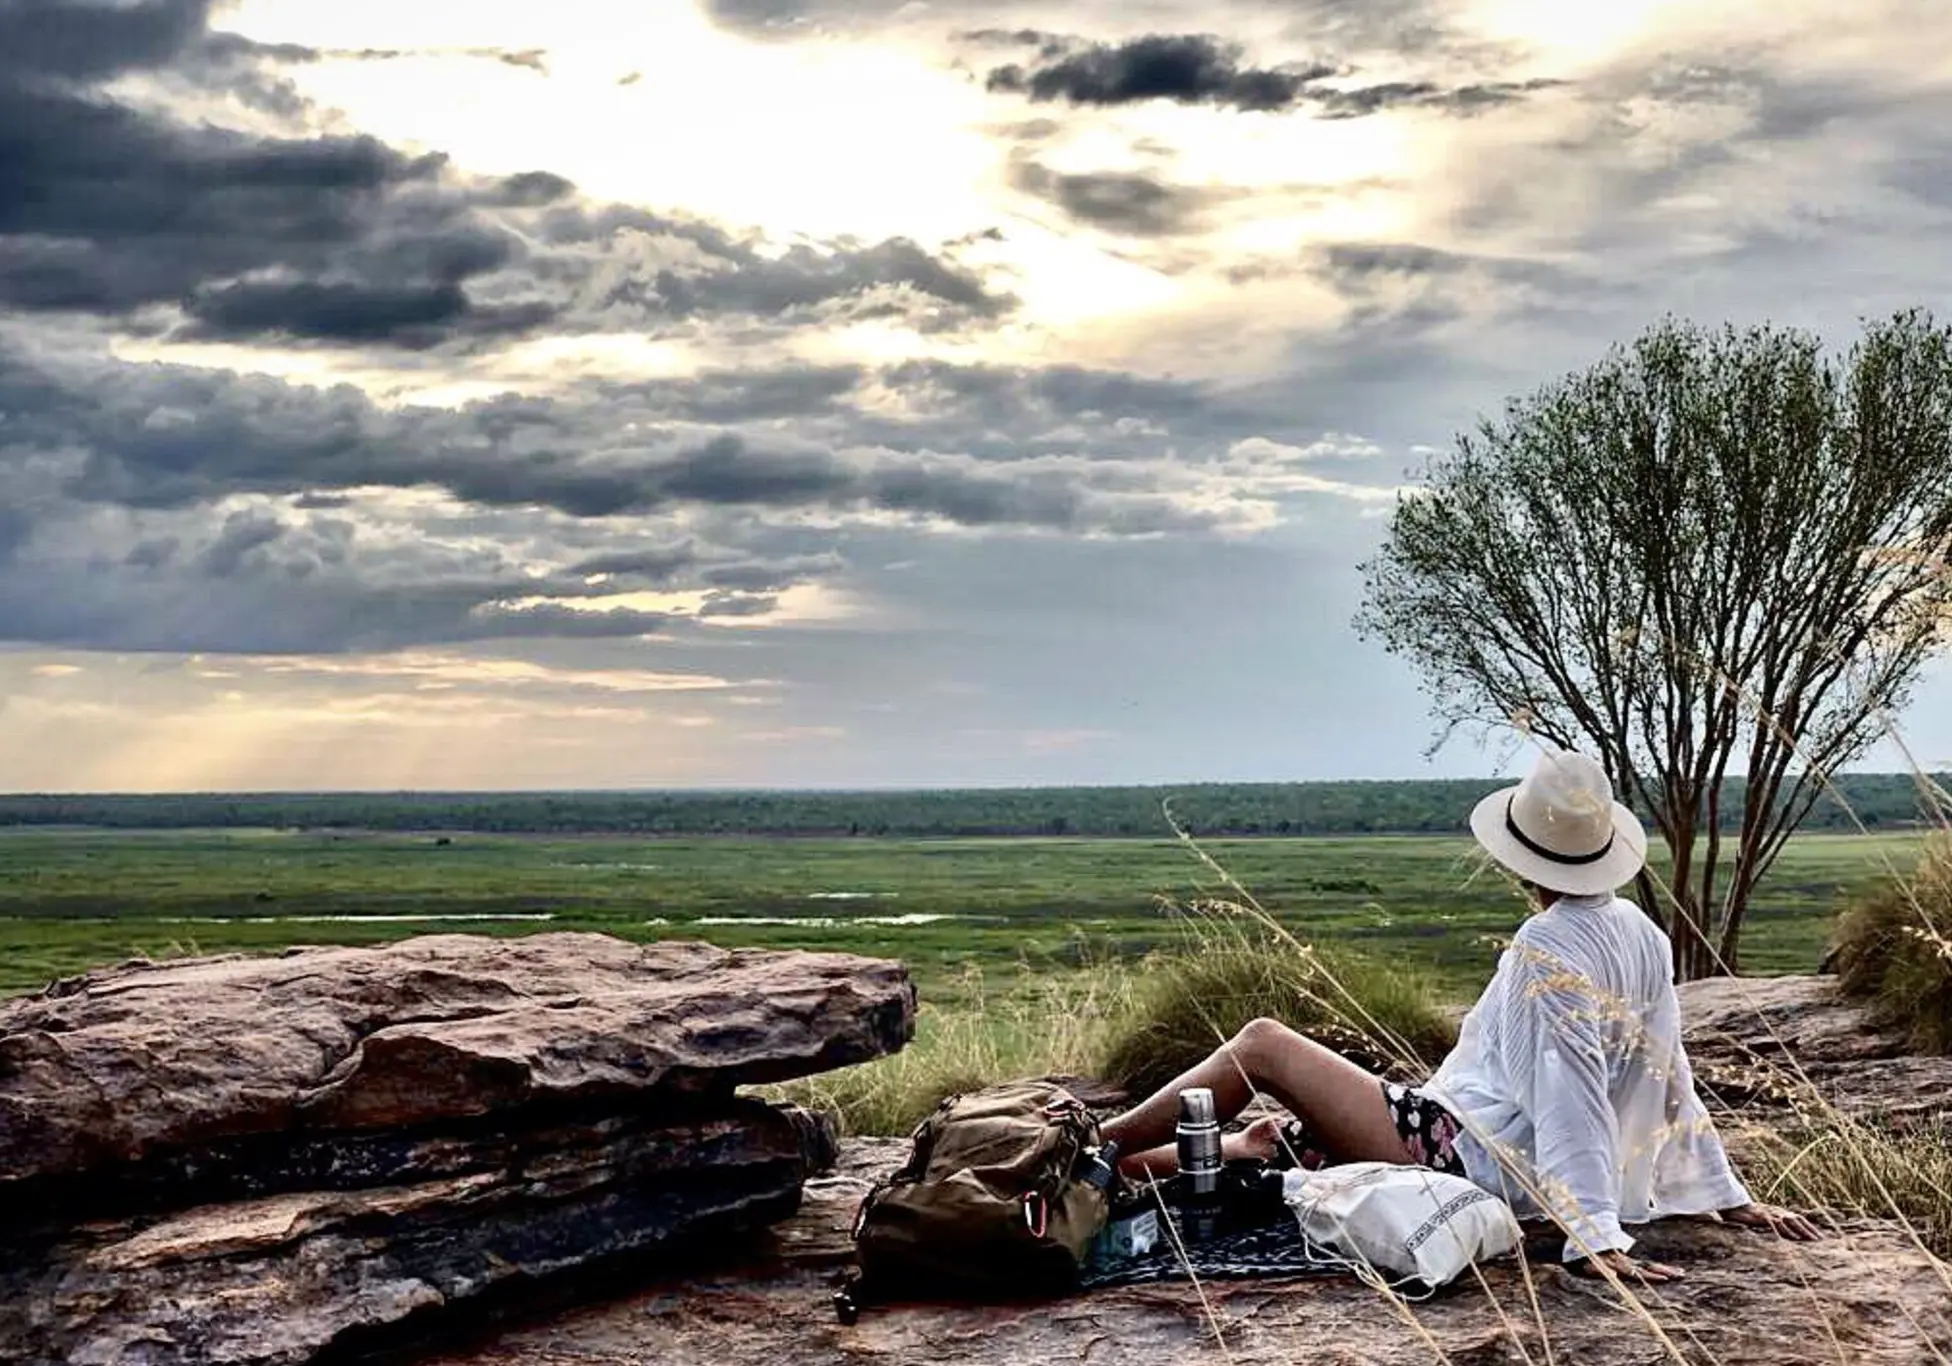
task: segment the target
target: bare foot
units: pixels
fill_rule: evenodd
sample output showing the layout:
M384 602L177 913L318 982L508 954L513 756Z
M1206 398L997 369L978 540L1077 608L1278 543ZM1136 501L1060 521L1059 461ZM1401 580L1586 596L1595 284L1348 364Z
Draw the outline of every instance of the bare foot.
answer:
M1275 1116L1267 1116L1256 1120L1239 1132L1222 1136L1222 1155L1224 1160L1253 1159L1271 1161L1280 1149L1280 1122Z

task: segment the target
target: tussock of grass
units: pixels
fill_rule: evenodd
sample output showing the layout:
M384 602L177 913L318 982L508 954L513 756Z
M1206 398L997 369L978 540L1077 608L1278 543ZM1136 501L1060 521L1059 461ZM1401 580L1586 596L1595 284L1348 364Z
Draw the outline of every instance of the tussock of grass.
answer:
M1868 1001L1875 1023L1904 1030L1909 1047L1921 1052L1952 1055L1952 940L1946 932L1952 929L1952 834L1932 837L1912 874L1859 901L1840 918L1834 959L1843 991Z
M985 1000L981 972L971 969L959 987L971 1003L950 1009L921 1006L914 1041L891 1057L773 1088L774 1097L831 1114L844 1135L906 1135L947 1095L1031 1076L1092 1074L1103 1020L1121 1010L1126 979L1115 967L1069 973L1021 985L1000 1001Z
M1749 1122L1729 1126L1727 1136L1753 1194L1758 1200L1869 1218L1901 1219L1910 1224L1926 1247L1941 1257L1952 1257L1952 1134L1930 1131L1894 1133L1838 1118L1793 1131Z
M1345 951L1308 947L1252 918L1236 921L1209 918L1193 922L1185 951L1152 955L1135 971L1123 1015L1108 1023L1098 1074L1141 1096L1168 1082L1256 1017L1272 1017L1334 1048L1375 1072L1398 1075L1414 1057L1433 1068L1455 1042L1456 1026L1441 1008L1428 978L1414 970Z

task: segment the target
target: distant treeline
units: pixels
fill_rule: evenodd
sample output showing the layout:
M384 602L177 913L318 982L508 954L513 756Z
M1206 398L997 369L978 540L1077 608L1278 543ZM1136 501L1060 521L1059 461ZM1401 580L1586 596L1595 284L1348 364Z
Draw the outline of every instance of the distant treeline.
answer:
M80 826L131 829L251 828L697 835L980 837L1040 835L1106 837L1169 835L1165 803L1182 826L1202 836L1426 834L1463 832L1470 805L1499 784L1488 780L1414 780L1115 787L878 791L716 791L624 792L0 796L0 826ZM1843 798L1865 827L1889 829L1918 825L1924 816L1915 779L1908 775L1853 774L1836 780ZM1838 801L1826 795L1803 825L1805 829L1843 831L1857 828ZM1723 808L1726 828L1740 821L1742 783L1732 781Z

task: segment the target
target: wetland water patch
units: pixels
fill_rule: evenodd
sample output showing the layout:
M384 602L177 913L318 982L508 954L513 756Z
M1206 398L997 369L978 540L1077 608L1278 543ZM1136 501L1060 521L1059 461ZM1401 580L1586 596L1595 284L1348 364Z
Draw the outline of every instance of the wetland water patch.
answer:
M1006 923L1005 917L931 913L910 913L897 915L835 917L831 916L707 916L677 921L662 917L648 919L640 923L650 926L667 926L675 924L702 927L749 927L838 928L858 926L917 927L949 922L972 923Z
M327 924L454 922L550 922L556 919L555 913L463 913L373 914L340 913L336 914L294 914L290 915L157 917L147 922L154 924Z

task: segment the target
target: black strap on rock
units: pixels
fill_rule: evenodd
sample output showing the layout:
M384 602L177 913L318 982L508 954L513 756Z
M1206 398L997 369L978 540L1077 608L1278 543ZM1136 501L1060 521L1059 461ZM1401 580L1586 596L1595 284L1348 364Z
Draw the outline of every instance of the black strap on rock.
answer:
M1551 850L1533 841L1517 824L1512 814L1513 798L1508 798L1505 819L1506 829L1526 850L1551 862L1563 865L1578 866L1594 863L1605 857L1611 851L1617 835L1610 835L1605 844L1595 851L1579 855L1568 855Z

